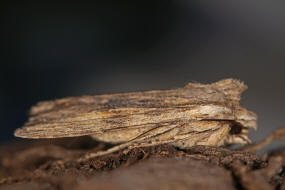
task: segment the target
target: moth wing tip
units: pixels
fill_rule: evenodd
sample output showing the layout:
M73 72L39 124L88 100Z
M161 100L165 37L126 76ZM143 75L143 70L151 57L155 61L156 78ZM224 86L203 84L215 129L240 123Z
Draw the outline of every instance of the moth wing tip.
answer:
M34 139L38 139L41 137L32 134L28 132L25 128L24 126L23 128L19 128L14 131L14 135L15 137L24 138Z
M19 128L14 131L14 136L17 137L25 138L23 134L24 134L23 131L23 129L21 128Z

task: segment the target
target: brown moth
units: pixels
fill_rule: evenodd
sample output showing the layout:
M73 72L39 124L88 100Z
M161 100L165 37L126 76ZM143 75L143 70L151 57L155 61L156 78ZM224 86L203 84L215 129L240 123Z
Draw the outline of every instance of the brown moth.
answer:
M183 149L196 145L200 145L221 146L231 144L243 144L250 143L248 136L248 132L250 128L256 129L257 125L257 116L240 105L240 97L242 92L247 89L247 86L238 80L230 79L226 79L210 84L189 83L185 87L171 90L157 90L141 92L122 93L106 95L86 96L65 98L57 100L40 102L31 108L30 117L23 127L15 130L15 136L25 138L50 138L71 137L89 135L101 141L109 142L119 144L105 151L91 153L85 157L86 159L101 155L107 154L125 148L149 146L161 144L170 144Z

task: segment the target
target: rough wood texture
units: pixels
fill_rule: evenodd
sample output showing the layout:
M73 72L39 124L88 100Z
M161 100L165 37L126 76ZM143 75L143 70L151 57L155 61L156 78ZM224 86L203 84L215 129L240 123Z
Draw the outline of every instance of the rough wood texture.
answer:
M241 151L232 151L224 148L203 146L194 146L189 149L182 151L168 145L138 148L134 148L127 152L121 151L91 160L79 163L75 160L88 150L95 150L109 148L104 144L99 144L90 138L86 137L76 139L68 139L37 141L29 143L18 143L14 145L8 145L0 147L0 189L33 189L80 190L101 189L116 190L127 189L183 189L217 189L221 190L226 189L258 190L269 189L280 189L284 188L285 180L285 149L276 151L266 156L260 157L252 153ZM67 158L68 160L64 162L62 160Z
M206 85L204 84L190 83L183 88L171 90L162 90L139 92L104 95L75 97L62 99L53 101L40 102L31 109L31 117L24 127L16 130L15 135L20 137L29 138L47 138L68 137L90 135L100 140L113 143L125 143L105 152L98 153L97 156L116 151L126 147L140 147L157 145L162 144L171 144L181 148L188 148L195 145L203 145L218 146L236 143L244 144L250 142L247 135L249 128L256 128L256 124L257 116L251 112L242 107L239 102L241 94L247 87L242 82L232 79L227 79L215 83ZM87 158L96 156L90 155Z
M181 159L150 159L145 162L140 163L132 167L120 169L110 173L93 177L85 183L79 184L78 190L93 189L104 189L127 190L156 190L158 189L169 190L173 189L186 190L190 188L201 189L206 190L217 189L222 190L220 189L234 190L234 182L231 176L231 172L221 167L212 165L204 161L199 161L188 157ZM172 165L171 170L168 166Z

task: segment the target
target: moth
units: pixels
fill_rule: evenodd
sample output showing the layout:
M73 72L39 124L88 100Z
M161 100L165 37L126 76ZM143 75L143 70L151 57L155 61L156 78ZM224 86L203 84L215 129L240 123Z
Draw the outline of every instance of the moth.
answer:
M105 151L90 153L85 157L86 159L110 153L126 148L150 146L162 144L170 144L182 149L185 149L195 145L223 146L231 144L246 144L251 142L247 135L251 128L257 129L257 115L250 111L240 105L241 93L248 88L244 83L234 79L226 79L211 84L189 83L183 88L168 90L158 90L90 96L72 97L65 98L52 101L46 101L40 102L31 108L30 113L30 117L24 126L14 131L17 137L38 139L43 138L51 138L72 137L90 135L98 140L116 144L115 146Z

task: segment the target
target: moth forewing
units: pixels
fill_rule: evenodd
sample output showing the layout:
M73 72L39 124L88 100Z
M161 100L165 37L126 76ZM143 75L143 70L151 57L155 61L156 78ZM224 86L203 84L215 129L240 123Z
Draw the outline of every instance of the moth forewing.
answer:
M257 116L253 113L240 106L239 102L241 94L247 87L243 83L233 79L228 79L207 85L195 83L190 83L183 88L171 90L158 90L141 92L123 93L107 95L88 96L64 98L59 100L41 102L31 108L31 116L25 125L15 131L15 136L27 138L49 138L68 137L90 135L98 139L114 143L123 143L125 144L111 150L117 150L122 147L133 145L139 146L166 143L170 143L183 148L192 146L196 144L213 145L219 146L229 143L240 143L247 138L248 128L256 128L256 124ZM229 133L237 122L241 130L237 133L233 134Z
M17 136L29 138L48 138L67 137L97 134L100 134L119 129L119 131L127 131L125 129L132 131L135 131L132 129L142 130L151 127L155 128L158 125L164 123L179 122L177 121L188 122L194 120L235 120L236 116L234 112L233 108L222 105L188 105L188 107L166 108L125 108L111 109L107 111L95 111L88 113L79 114L72 117L67 117L60 119L47 121L43 119L33 120L27 123L25 127L17 130L15 134Z

